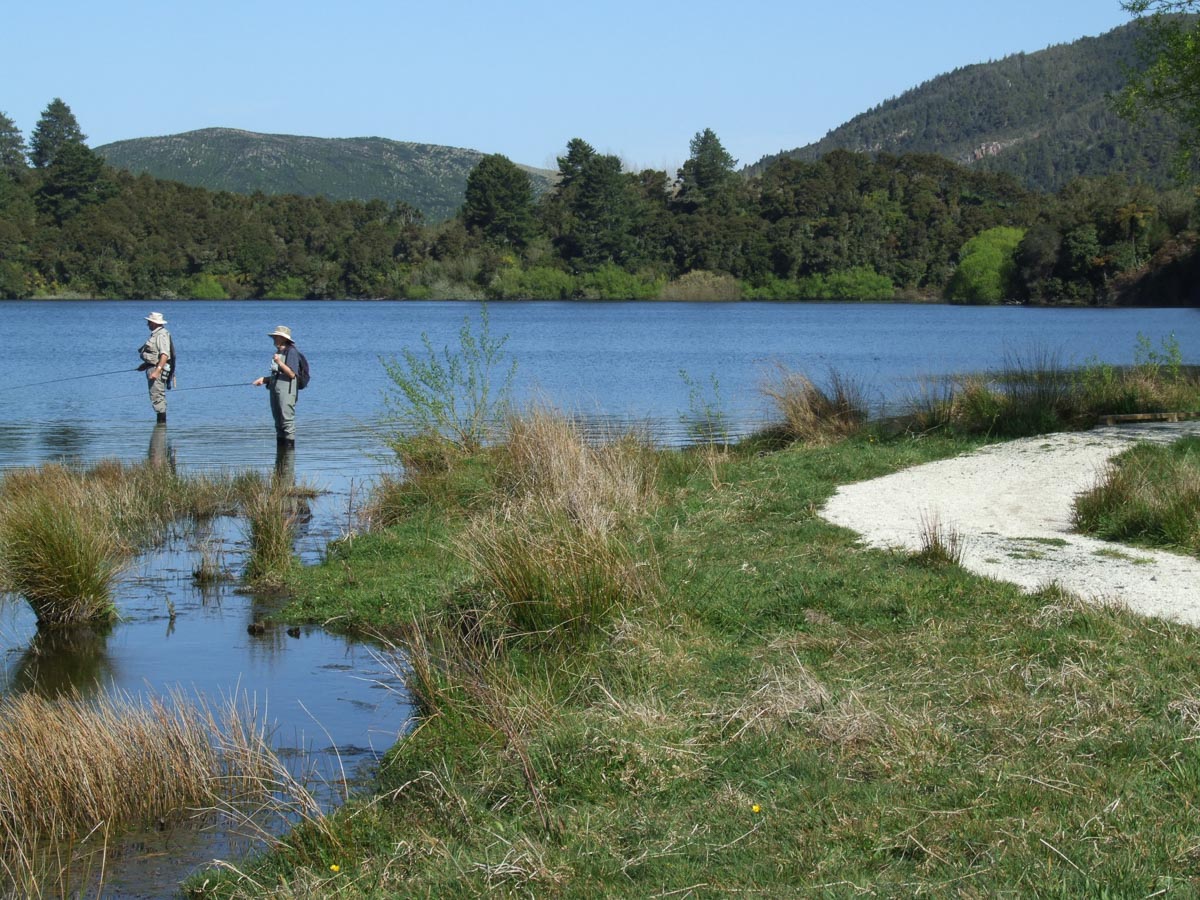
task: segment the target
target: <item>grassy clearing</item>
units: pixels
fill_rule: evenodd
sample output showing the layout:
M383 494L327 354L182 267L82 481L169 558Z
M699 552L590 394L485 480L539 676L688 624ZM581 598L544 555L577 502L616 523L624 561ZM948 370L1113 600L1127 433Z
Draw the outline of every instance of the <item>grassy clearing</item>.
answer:
M1140 444L1114 458L1097 484L1076 499L1073 524L1080 530L1104 539L1179 549L1192 554L1200 554L1200 438L1187 437L1168 445Z
M908 555L863 549L816 513L837 486L978 447L962 428L865 430L836 444L780 447L776 432L731 449L636 452L635 478L585 499L580 491L602 480L595 448L542 435L522 451L523 423L507 445L457 457L403 496L390 527L341 542L323 567L296 575L298 598L286 613L390 632L424 716L390 754L373 795L291 833L271 855L210 878L199 892L208 896L674 896L746 893L794 896L914 895L1185 896L1200 890L1192 800L1200 783L1195 667L1200 639L1195 629L1134 617L1115 604L1084 604L1052 585L1032 596L954 566L962 540L934 522L925 523L928 553ZM507 588L500 577L511 558L532 559L532 549L511 542L495 553L479 551L481 522L508 536L540 530L545 509L572 526L603 522L655 575L647 586L618 565L593 578L616 598L590 607L573 581L597 560L575 560ZM567 425L528 423L528 432L568 434Z

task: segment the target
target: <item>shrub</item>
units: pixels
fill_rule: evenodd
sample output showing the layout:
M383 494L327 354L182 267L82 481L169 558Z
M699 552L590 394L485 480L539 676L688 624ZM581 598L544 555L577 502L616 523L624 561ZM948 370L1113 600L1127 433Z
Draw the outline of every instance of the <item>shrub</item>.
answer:
M629 272L614 264L609 263L592 272L587 273L580 278L581 294L587 299L643 300L656 298L663 288L664 280Z
M741 299L741 284L731 275L703 270L697 270L687 273L663 286L659 294L659 299L674 301L728 301Z
M506 410L516 369L514 358L497 386L494 380L508 337L493 339L486 305L481 307L479 332L473 331L470 318L465 318L459 333L459 346L456 352L447 347L439 353L433 346L427 334L421 333L424 356L407 349L402 351L402 359L380 359L393 386L385 398L384 426L392 432L392 446L414 434L434 435L452 442L465 450L474 451L483 445Z
M563 300L573 297L576 289L576 282L573 276L561 270L548 267L536 267L525 270L514 267L502 270L493 280L488 290L489 296L498 299Z

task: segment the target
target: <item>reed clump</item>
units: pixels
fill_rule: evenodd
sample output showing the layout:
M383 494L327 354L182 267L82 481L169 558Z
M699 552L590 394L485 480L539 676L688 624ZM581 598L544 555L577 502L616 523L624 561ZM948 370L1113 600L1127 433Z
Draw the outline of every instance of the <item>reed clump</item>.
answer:
M219 708L174 697L136 700L122 693L89 700L74 694L52 699L27 692L0 698L0 861L0 871L10 890L28 896L57 892L82 841L96 834L108 835L122 828L174 819L234 803L258 802L271 793L272 774L280 767L263 728L249 719L247 704L231 701Z
M813 445L827 445L851 436L861 431L867 421L869 413L864 391L860 383L836 371L831 371L826 386L819 386L804 374L793 371L780 363L771 376L764 380L761 390L775 405L783 420L783 429L788 440Z

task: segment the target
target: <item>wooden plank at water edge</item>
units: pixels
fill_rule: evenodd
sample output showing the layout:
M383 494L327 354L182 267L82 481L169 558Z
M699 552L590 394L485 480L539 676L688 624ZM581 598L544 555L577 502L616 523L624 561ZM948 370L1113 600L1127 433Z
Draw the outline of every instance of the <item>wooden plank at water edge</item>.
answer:
M1158 412L1154 413L1116 414L1099 416L1099 423L1105 425L1116 425L1140 422L1178 422L1200 418L1200 412Z

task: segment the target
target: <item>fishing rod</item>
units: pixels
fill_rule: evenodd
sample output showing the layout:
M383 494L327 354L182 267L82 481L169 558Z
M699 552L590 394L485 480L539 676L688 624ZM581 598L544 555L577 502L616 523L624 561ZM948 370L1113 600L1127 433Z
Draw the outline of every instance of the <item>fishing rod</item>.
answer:
M139 371L138 367L131 369L124 369L105 372L74 376L60 377L44 381L0 388L0 392L9 391L33 387L59 383L63 381L84 379L131 372Z

